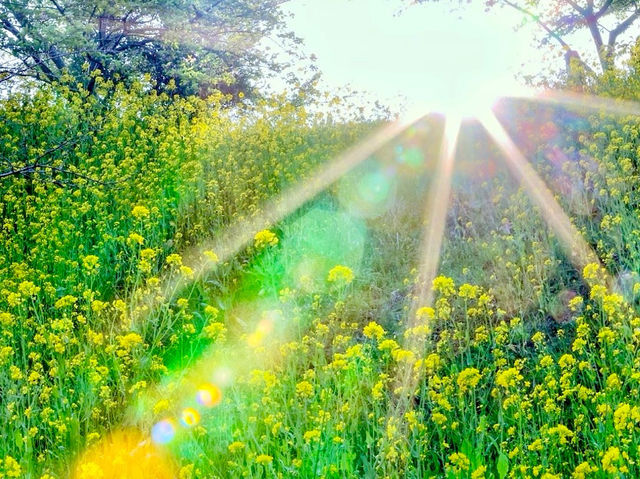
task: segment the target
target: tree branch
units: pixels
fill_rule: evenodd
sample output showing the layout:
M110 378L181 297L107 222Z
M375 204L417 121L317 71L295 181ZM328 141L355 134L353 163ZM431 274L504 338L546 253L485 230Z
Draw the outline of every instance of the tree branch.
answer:
M518 11L530 17L555 40L562 46L566 52L574 51L566 41L552 29L537 15L525 8L509 0L500 0L505 4ZM580 58L578 59L585 70L594 75L596 74L591 67Z
M65 14L65 9L56 1L58 0L50 0L53 4L59 13L64 16Z
M596 18L597 19L601 18L604 14L605 15L608 10L612 4L614 0L606 0L602 7L594 14Z
M584 17L587 13L587 9L585 9L579 6L575 1L571 0L567 0L567 3Z
M640 9L636 9L634 13L612 30L610 31L608 43L609 47L613 47L616 41L618 36L626 31L640 16Z

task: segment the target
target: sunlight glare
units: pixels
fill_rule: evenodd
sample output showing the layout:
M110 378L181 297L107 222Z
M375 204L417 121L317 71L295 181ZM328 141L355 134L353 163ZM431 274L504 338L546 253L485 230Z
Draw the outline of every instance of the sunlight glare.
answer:
M408 314L405 334L418 326L431 327L425 321L424 315L416 314L420 308L432 306L433 298L432 284L437 274L445 232L447 215L450 201L454 163L461 124L459 119L446 118L437 166L433 176L427 196L423 217L423 227L419 257L418 288ZM400 366L397 376L398 385L404 393L400 397L390 416L402 417L408 407L417 382L417 376L413 373L414 369L412 363L404 363ZM427 339L426 335L420 335L410 334L404 348L420 355L424 352Z
M513 175L522 185L531 199L539 208L544 219L552 230L557 236L561 244L565 249L568 256L579 272L589 263L600 263L598 257L573 224L545 183L512 139L493 112L480 118L481 122L491 138L493 139L504 155L506 165Z

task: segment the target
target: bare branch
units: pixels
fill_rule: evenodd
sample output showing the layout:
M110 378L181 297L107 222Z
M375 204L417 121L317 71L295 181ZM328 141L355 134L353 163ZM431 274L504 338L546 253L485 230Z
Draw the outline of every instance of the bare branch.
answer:
M65 15L65 9L56 1L58 0L50 0L54 5L56 9L61 15Z
M567 3L578 12L583 16L586 16L587 14L587 9L585 9L583 8L574 1L572 0L567 0Z
M618 36L626 31L640 16L640 9L636 9L631 15L612 30L610 31L608 44L612 48L616 41Z
M596 18L597 19L598 19L605 15L612 4L614 0L606 0L602 7L594 14Z

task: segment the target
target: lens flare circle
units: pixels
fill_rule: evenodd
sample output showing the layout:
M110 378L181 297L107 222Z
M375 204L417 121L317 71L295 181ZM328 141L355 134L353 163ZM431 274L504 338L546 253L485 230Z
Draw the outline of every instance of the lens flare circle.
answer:
M188 407L183 410L181 414L180 421L185 427L193 427L197 425L200 421L200 416L199 412L195 409L191 407Z
M167 444L174 438L176 431L176 426L174 421L170 419L165 419L160 421L153 426L151 432L151 436L154 443L162 445Z
M212 384L203 384L199 389L196 394L196 399L199 404L204 407L211 408L219 405L222 400L222 391L216 385Z
M233 380L233 372L230 368L225 366L220 366L222 367L217 368L213 374L212 378L214 383L222 387L226 387L231 385Z

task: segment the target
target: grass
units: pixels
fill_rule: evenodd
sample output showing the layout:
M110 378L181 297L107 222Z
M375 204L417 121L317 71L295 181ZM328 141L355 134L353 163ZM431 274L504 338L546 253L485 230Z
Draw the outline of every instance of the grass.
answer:
M251 106L241 115L222 107L223 99L181 100L105 85L113 102L81 104L72 92L44 91L33 97L15 97L3 102L3 157L18 165L46 153L58 168L2 182L0 337L0 477L57 478L363 477L574 478L636 477L639 473L640 381L638 298L640 288L637 236L640 232L637 161L640 125L637 119L592 115L516 102L505 106L511 132L603 263L576 270L528 197L499 165L499 154L479 128L468 125L463 129L439 275L431 286L436 297L432 305L416 303L422 281L416 268L423 229L422 204L431 185L442 124L437 116L423 121L281 222L257 234L253 243L203 276L191 277L197 265L179 254L238 221L260 215L263 203L372 129L370 123L335 124L282 102ZM163 279L183 277L187 286L171 295L161 288ZM70 146L51 152L69 124L78 134ZM156 295L155 307L146 310L135 301L138 294ZM409 314L418 314L414 327L406 329ZM410 371L410 382L400 381L402 371ZM17 135L29 126L32 137Z

